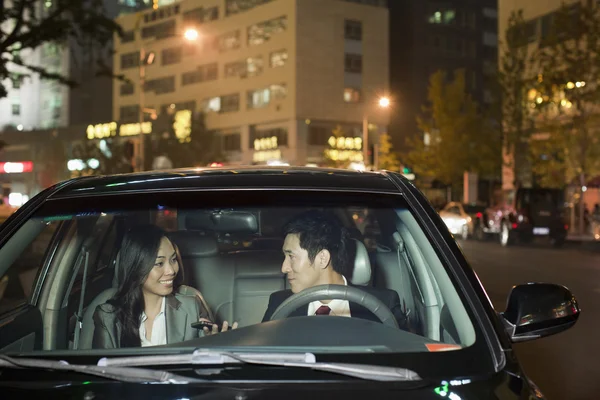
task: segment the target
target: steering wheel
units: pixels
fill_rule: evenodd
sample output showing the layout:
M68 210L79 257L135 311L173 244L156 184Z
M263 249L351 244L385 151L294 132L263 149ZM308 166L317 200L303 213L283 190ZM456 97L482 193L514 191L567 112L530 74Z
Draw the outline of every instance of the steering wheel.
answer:
M362 306L371 312L386 326L399 329L398 324L391 310L375 296L355 287L349 286L329 284L330 285L320 285L309 288L293 295L284 301L273 313L270 320L279 320L288 317L293 311L302 306L310 303L314 301L339 299L348 301Z

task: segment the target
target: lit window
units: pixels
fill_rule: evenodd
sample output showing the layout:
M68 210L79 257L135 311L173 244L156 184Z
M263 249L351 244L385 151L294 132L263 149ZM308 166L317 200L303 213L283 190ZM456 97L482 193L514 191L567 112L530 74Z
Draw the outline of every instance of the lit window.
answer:
M287 94L287 89L285 85L281 84L275 84L268 87L248 92L248 96L247 100L249 109L253 109L266 107L273 100L281 100L285 98Z
M253 25L249 27L247 31L248 37L248 45L252 46L261 44L271 39L271 37L282 32L284 32L287 28L287 16L276 18Z
M344 91L344 101L348 103L356 103L360 101L360 91L356 89L352 88L345 88Z
M236 49L240 47L240 30L229 32L218 37L216 42L218 50L221 51Z
M456 10L451 9L443 10L439 9L431 12L428 17L428 22L434 24L446 24L448 25L456 23Z
M430 24L431 23L440 24L442 21L442 14L440 11L436 11L430 16L428 20Z
M219 112L221 109L221 98L219 97L214 97L207 100L205 110L207 112Z
M263 60L262 56L257 56L259 57L251 57L246 60L246 71L247 76L255 76L261 74L263 70Z
M281 67L285 65L288 59L288 54L287 50L282 50L271 53L270 58L270 65L272 68Z

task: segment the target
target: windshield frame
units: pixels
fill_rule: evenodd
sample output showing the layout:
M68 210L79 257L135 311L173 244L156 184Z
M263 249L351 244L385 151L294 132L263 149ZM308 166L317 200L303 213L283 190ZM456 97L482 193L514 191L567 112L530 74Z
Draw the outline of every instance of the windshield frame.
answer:
M464 365L464 373L493 371L492 363L485 325L485 321L474 306L478 301L472 290L464 290L470 286L462 270L463 265L450 261L447 244L431 233L437 231L431 227L424 218L426 214L411 207L404 193L375 192L371 191L360 192L345 190L301 189L285 188L267 190L269 196L265 195L265 189L242 189L203 189L175 191L156 190L143 193L91 195L92 196L54 199L48 199L35 211L35 217L59 215L68 212L72 214L81 212L116 209L123 210L138 210L159 204L168 208L170 204L179 209L185 204L195 209L199 206L196 196L202 196L201 208L216 204L223 208L232 207L237 204L246 207L256 205L264 207L269 205L290 207L290 203L306 207L307 199L316 207L330 205L336 207L352 201L352 205L364 203L371 207L377 206L408 209L417 221L436 252L466 309L477 335L474 345L455 351L432 353L331 354L318 354L325 359L338 362L377 363L384 365L397 365L413 359L419 363L434 364L440 362L444 365ZM73 356L106 352L106 350L72 350L62 352ZM42 286L46 278L45 274L40 274L35 290ZM139 349L121 349L117 353L131 354L133 350L140 354ZM40 354L52 356L58 351L41 351ZM0 245L4 245L11 235L3 235ZM440 373L450 373L450 369L439 366ZM231 196L230 193L244 191L244 196ZM153 349L144 349L143 354L153 354ZM464 362L473 359L479 359L480 363ZM448 360L448 364L442 362L442 357ZM20 228L27 221L21 220ZM408 364L401 366L412 369ZM126 201L134 197L136 201ZM482 357L482 351L486 356Z

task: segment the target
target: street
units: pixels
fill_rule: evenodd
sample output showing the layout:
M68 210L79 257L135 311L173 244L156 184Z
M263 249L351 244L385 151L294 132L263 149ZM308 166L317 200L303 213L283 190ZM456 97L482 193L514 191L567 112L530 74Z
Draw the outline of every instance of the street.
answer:
M562 249L554 249L544 245L518 246L504 249L495 241L482 243L469 240L459 242L468 260L478 275L495 307L499 312L504 310L508 293L513 285L535 281L561 284L569 288L578 299L582 312L577 324L568 331L535 341L515 345L516 352L527 374L540 388L547 398L552 400L573 399L597 399L600 391L600 254L587 251L568 245Z

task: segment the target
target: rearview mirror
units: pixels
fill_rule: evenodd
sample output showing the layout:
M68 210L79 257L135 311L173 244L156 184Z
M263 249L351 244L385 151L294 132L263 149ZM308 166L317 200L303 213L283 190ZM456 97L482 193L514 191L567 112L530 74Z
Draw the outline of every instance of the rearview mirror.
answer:
M506 329L513 342L519 342L531 340L559 333L573 326L579 317L581 311L577 301L569 289L563 286L544 283L531 283L513 287L509 295L506 310L502 315Z
M185 217L185 223L186 229L193 230L204 230L223 233L228 233L253 234L258 232L258 221L256 216L251 212L231 210L208 210L191 213Z

